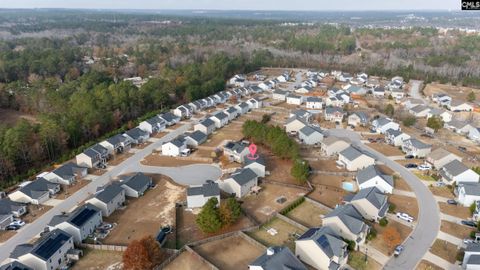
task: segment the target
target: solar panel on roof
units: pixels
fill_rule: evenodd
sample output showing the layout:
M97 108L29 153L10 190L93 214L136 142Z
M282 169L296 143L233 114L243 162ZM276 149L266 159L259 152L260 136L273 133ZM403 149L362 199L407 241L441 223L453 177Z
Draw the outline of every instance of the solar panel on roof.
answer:
M92 209L85 208L70 221L70 222L78 227L80 227L81 226L93 216L96 214L96 211Z
M300 237L299 240L308 238L312 236L317 230L316 228L311 228Z
M324 249L327 249L325 248L329 247L329 243L327 237L324 235L323 235L317 240L319 241L317 241L320 246Z
M32 253L33 253L40 257L45 259L49 259L54 253L58 251L58 250L69 238L68 236L62 233L57 235L53 238L50 238L47 240L42 244L35 249Z

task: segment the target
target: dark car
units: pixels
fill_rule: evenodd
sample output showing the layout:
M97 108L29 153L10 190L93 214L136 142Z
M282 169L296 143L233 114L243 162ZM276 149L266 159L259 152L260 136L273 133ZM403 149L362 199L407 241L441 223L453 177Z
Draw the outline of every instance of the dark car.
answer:
M456 200L452 199L449 199L448 201L447 199L447 203L451 205L457 205L458 204Z
M417 164L409 163L410 164L406 164L405 167L408 168L416 168L419 166Z
M474 221L466 220L462 220L461 223L462 224L466 226L473 227L477 227L477 225Z
M405 159L412 159L415 157L412 155L407 155L406 154Z
M21 226L17 225L9 225L4 228L7 230L15 230L15 231L21 228Z
M458 146L458 149L463 152L466 152L467 150L467 148L462 146Z

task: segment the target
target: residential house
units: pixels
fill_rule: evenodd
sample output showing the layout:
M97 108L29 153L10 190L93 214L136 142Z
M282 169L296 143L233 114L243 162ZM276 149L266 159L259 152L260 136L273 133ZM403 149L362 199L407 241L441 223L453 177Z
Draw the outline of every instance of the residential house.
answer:
M349 146L349 147L338 153L338 163L345 167L349 171L356 171L367 167L375 163L375 159L369 155L364 153L359 149L353 146Z
M248 194L252 189L254 187L258 185L258 177L256 173L252 169L248 168L239 169L230 175L230 177L224 180L220 180L220 188L225 192L229 194L235 194L236 198L241 198Z
M16 246L10 255L11 259L19 262L35 270L43 270L62 269L68 264L67 253L74 248L73 236L59 229L54 230L49 232L45 235L37 240L32 244L23 244Z
M411 155L418 158L423 158L427 156L431 151L432 145L424 143L421 141L415 138L412 138L405 140L402 145L402 151L407 155Z
M473 111L474 107L470 104L467 102L466 102L459 100L452 100L448 106L447 104L447 108L451 111L456 112L469 112Z
M252 98L246 101L247 105L248 104L250 109L257 109L262 108L263 104L264 103L260 100L255 98Z
M376 88L380 86L380 82L379 82L378 78L368 78L368 79L365 84L366 87L372 88Z
M249 270L277 270L281 269L290 270L307 270L307 269L296 256L292 253L288 247L282 246L275 246L273 247L268 247L266 251L259 257L249 264Z
M411 138L411 136L399 130L393 129L388 129L385 133L385 141L389 144L398 147L403 145L404 141L405 141Z
M102 215L106 217L110 216L113 212L124 205L126 192L124 188L121 187L121 183L116 182L107 185L98 189L94 197L86 201L86 203L89 203L97 207L102 211Z
M389 207L388 198L381 190L374 186L373 187L362 189L356 194L352 197L348 199L348 202L354 206L364 219L372 221L377 222L381 219L386 216Z
M160 115L159 114L159 118L164 121L166 126L170 126L174 125L180 121L180 117L179 117L175 115L170 112L167 112ZM209 104L211 103L206 103ZM212 106L214 105L209 105Z
M369 123L369 119L367 113L363 112L355 112L348 116L348 125L355 127L360 126L365 126Z
M301 109L299 109L294 111L289 114L289 117L295 117L303 119L304 121L308 123L309 122L312 115L312 113L308 111Z
M121 186L125 191L125 196L137 198L144 195L147 190L152 186L153 182L152 183L152 178L140 172L138 172L132 175L124 176L120 177L121 181L120 180Z
M165 129L166 123L164 120L157 116L155 116L153 117L141 122L139 125L139 128L146 132L148 132L150 134L154 134L160 132Z
M296 134L300 131L299 130L308 125L306 121L302 118L295 116L291 117L286 121L286 122L284 126L287 133Z
M8 195L11 200L15 202L24 203L29 203L37 205L42 204L46 201L52 196L56 194L60 191L60 184L50 182L43 178L38 178L34 181L30 182L26 182L20 186L20 188Z
M367 234L369 229L368 225L363 221L363 217L359 211L351 204L347 204L338 206L332 211L325 216L322 223L322 226L329 227L338 235L345 239L355 241L357 245L364 243Z
M322 142L321 143L321 149L322 151L325 155L330 156L337 154L351 146L351 142L346 139L334 137L335 136L330 136L325 138L324 138Z
M266 161L262 154L257 157L259 158L254 159L246 158L244 160L244 168L248 168L255 172L256 173L258 177L265 177L266 167Z
M87 173L87 168L79 166L72 162L69 162L52 171L48 173L44 173L40 176L53 183L63 184L66 185L70 185L75 183L77 178L82 178L86 176L88 172Z
M75 243L80 243L95 232L95 229L103 222L101 210L95 206L88 203L76 208L73 212L59 215L54 215L48 224L48 228L51 230L60 229L65 232L72 236Z
M441 106L449 106L452 100L453 99L449 96L443 93L440 93L436 94L432 94L432 101L433 101Z
M392 78L390 83L388 85L389 88L392 89L401 89L403 87L404 81L403 77L399 76L396 76Z
M330 96L326 98L325 99L325 106L330 107L343 107L341 106L345 105L345 101L342 98L335 96Z
M476 270L480 269L480 243L479 243L473 242L475 243L468 243L464 252L463 260L461 266L462 264L462 269L469 270Z
M264 90L259 87L255 85L250 85L252 86L249 86L250 91L253 93L260 93Z
M258 83L258 87L265 91L268 90L269 90L275 87L275 86L272 82L268 81L267 82L263 82L259 84Z
M3 198L5 199L0 199L0 231L5 229L14 219L14 217L17 218L23 215L27 212L26 205L21 203L15 202L7 198Z
M362 96L367 94L367 90L364 88L360 86L356 85L351 85L348 87L344 89L349 92L351 94L359 96Z
M220 189L218 184L210 180L205 184L197 186L190 186L187 190L187 208L197 208L202 207L206 204L209 199L213 198L217 198L217 206L221 205L220 204Z
M182 137L180 136L168 142L163 143L161 148L162 150L162 155L169 156L179 156L186 151L187 147L186 140Z
M341 74L337 76L337 80L341 82L347 82L353 79L353 77L350 73L346 73L342 72Z
M141 144L147 142L150 136L149 136L148 132L144 131L138 127L136 127L125 132L124 136L125 136L134 144Z
M217 103L222 104L226 102L228 98L228 95L224 93L226 92L221 91L223 92L219 92L212 96L215 98L215 99Z
M106 161L108 157L108 149L104 147L99 144L95 144L95 145L83 151L83 153L77 155L76 157L76 161L77 165L81 167L92 168L102 167L102 165L106 165Z
M324 137L323 132L318 128L310 126L305 126L298 131L298 136L300 140L303 144L310 145L319 145L323 139Z
M193 132L188 132L184 134L184 138L188 147L195 148L199 148L197 147L205 142L206 142L208 136L204 133L198 130Z
M444 165L439 172L442 177L442 179L445 183L450 184L456 183L457 184L461 182L479 182L479 176L476 172L469 168L457 159L455 159L450 162Z
M111 137L106 140L99 143L99 144L107 149L109 155L113 155L115 154L124 152L124 151L129 149L131 143L130 139L126 137L121 134L114 135L116 136Z
M421 99L413 98L409 98L403 102L402 103L403 106L408 110L419 105L425 105L424 101Z
M245 156L250 153L249 152L248 147L247 148L244 144L237 142L228 142L228 143L224 145L223 149L224 151L224 155L228 156L230 159L238 163L243 163L245 159Z
M250 109L247 103L246 102L242 102L234 106L236 108L240 115L242 115L248 112Z
M232 77L229 81L229 84L238 87L244 87L246 79L244 75L240 74L236 74L236 75Z
M319 97L307 97L306 100L306 108L311 109L322 109L323 107L323 102L321 98Z
M347 245L339 235L330 227L324 226L325 227L311 228L308 230L295 241L295 255L303 262L317 269L330 269L335 270L340 269L347 263L348 257Z
M403 89L397 88L399 89L395 88L394 88L390 90L390 94L394 99L399 100L403 98L404 98L405 95L405 91L404 93Z
M356 181L358 186L360 190L367 189L373 187L377 187L380 192L392 194L394 186L394 180L392 176L384 174L380 170L376 165L371 165L359 171L356 176Z
M455 192L457 196L457 199L458 203L466 207L468 207L474 203L475 203L480 200L480 183L476 182L459 182L456 188Z
M173 114L181 119L184 118L190 118L192 114L191 109L186 105L180 105L173 110Z
M427 116L431 109L427 106L423 105L417 105L409 109L409 113L418 118L422 118L427 117Z
M231 121L238 117L239 113L237 109L231 106L231 107L228 108L224 110L224 113L227 114L229 122L230 121Z
M437 149L433 151L426 156L426 162L430 163L435 169L440 169L447 164L454 160L462 161L462 158L448 151L443 148L437 148Z
M400 125L389 118L384 117L380 117L378 118L373 120L372 123L372 129L376 131L377 133L384 134L387 130L391 129L396 130L400 130Z
M194 125L194 131L200 131L207 135L211 134L216 128L215 122L211 119L209 118L207 118Z
M452 113L447 111L443 109L436 108L432 108L427 114L427 119L431 118L432 117L438 117L445 123L451 122L453 117Z
M471 128L468 133L467 137L471 140L478 143L479 141L480 143L480 128Z
M475 128L471 125L463 121L456 120L452 120L449 122L444 124L444 127L456 133L463 134L463 135L468 134L469 134L470 130L474 129Z
M304 104L303 103L303 96L293 95L294 94L289 94L288 96L287 94L286 100L287 104L298 105Z
M313 92L313 87L308 85L306 85L301 87L300 87L294 90L295 93L302 94L307 94ZM288 101L288 96L287 98L287 103Z
M281 75L276 78L279 82L284 83L288 81L290 77L291 76L287 73L289 72L285 73Z
M384 98L385 96L385 88L381 86L376 86L378 87L375 87L372 91L373 96L376 98Z
M227 125L229 120L228 119L228 115L223 112L224 111L221 111L217 112L212 116L208 119L210 119L215 123L215 127L217 128L221 128L226 125Z
M325 107L324 117L326 121L335 122L341 123L343 120L344 115L345 117L345 113L341 107L327 107L326 109Z
M11 262L4 264L0 266L0 270L34 270L34 269L21 263L17 261L11 261ZM93 61L92 59L92 63L93 65Z

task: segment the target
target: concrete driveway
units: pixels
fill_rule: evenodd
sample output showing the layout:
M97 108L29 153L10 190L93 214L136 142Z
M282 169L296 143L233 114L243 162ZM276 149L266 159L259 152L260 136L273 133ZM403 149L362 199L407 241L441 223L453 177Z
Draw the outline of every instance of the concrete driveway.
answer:
M383 163L391 169L399 174L408 184L412 189L418 202L419 210L419 214L416 226L411 234L403 244L405 248L402 254L398 257L391 257L385 266L385 269L415 269L416 266L427 252L437 237L440 227L440 212L436 201L433 195L427 187L412 173L399 164L391 160L387 157L360 142L360 137L357 133L343 129L331 129L326 134L350 139L358 147L374 156L378 161Z

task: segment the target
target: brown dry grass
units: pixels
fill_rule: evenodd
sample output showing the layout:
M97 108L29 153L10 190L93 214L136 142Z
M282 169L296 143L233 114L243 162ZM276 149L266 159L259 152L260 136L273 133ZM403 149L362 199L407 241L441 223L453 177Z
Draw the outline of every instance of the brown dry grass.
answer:
M27 214L21 219L27 223L31 223L54 207L51 206L43 205L28 205L27 208Z
M90 180L78 179L75 184L70 186L66 185L62 185L62 190L61 192L57 194L56 199L58 199L62 200L67 198L90 183Z
M159 139L163 137L169 133L167 132L160 132L156 133L153 137L152 135L153 138L157 138Z
M388 201L393 204L396 205L396 212L404 212L412 216L416 219L418 216L418 206L417 202L415 198L399 195L394 194L389 196Z
M154 142L147 142L149 141L146 142L135 146L136 149L143 149L152 144Z
M322 185L314 185L315 190L311 192L308 196L310 198L327 206L331 208L334 208L335 206L343 201L343 197L348 194L347 192L340 188Z
M322 217L330 211L326 208L321 208L310 202L306 201L301 204L286 214L286 216L295 221L307 227L320 227L322 224Z
M396 221L389 219L389 223L386 227L382 227L377 224L374 224L374 227L377 231L377 237L371 241L372 246L374 247L381 252L388 256L392 255L393 249L389 250L384 240L383 235L384 231L388 228L393 227L400 233L400 236L402 240L402 242L409 236L412 230L412 228L406 226Z
M185 270L210 270L211 268L208 264L201 260L195 255L192 253L188 251L184 251L163 269L168 270L176 270L180 269Z
M474 228L472 228L458 224L443 220L441 222L441 226L440 230L451 235L461 239L467 238L471 237L470 236L471 231L474 231Z
M0 230L0 243L2 243L8 240L16 234L16 231L10 230L11 231L5 230Z
M345 172L346 170L342 168L338 168L336 162L336 160L319 160L317 161L310 161L309 163L311 167L315 170L327 171L332 172Z
M207 140L208 141L203 144L203 146L212 147L217 147L222 145L225 140L228 140L237 141L243 138L242 129L242 124L233 122L227 125L222 128L215 131Z
M173 167L184 166L194 164L208 164L212 162L207 162L205 161L192 159L192 160L186 159L188 160L178 158L176 157L165 156L160 154L152 153L144 158L141 162L141 164L149 166L169 167Z
M395 184L395 189L397 189L407 191L412 191L412 189L411 188L403 178L396 178L395 181L394 186Z
M444 269L426 260L422 260L417 266L416 270L441 270Z
M455 196L449 187L439 187L429 186L430 191L434 194L434 195L451 199L455 199Z
M451 205L443 202L439 202L439 206L441 211L442 212L449 215L464 219L467 219L471 217L471 215L470 211L468 207L464 207L460 205Z
M457 254L459 251L457 248L457 246L447 241L443 240L437 239L434 243L430 249L430 252L446 260L451 263L455 263Z
M132 153L124 153L120 154L114 155L114 157L108 161L108 165L110 166L114 166L118 165L135 154Z
M261 243L266 246L288 246L293 253L295 250L295 244L294 242L295 238L294 234L298 234L300 235L304 233L303 230L284 221L277 218L273 218L270 222L263 225L257 230L247 234ZM271 228L275 229L278 233L275 235L271 235L267 230Z
M94 270L115 269L120 269L123 254L122 252L110 251L97 250L86 249L84 252L84 256L77 262L73 266L72 270Z
M366 145L375 150L385 155L386 156L402 156L404 155L402 151L396 147L383 143L368 143Z

